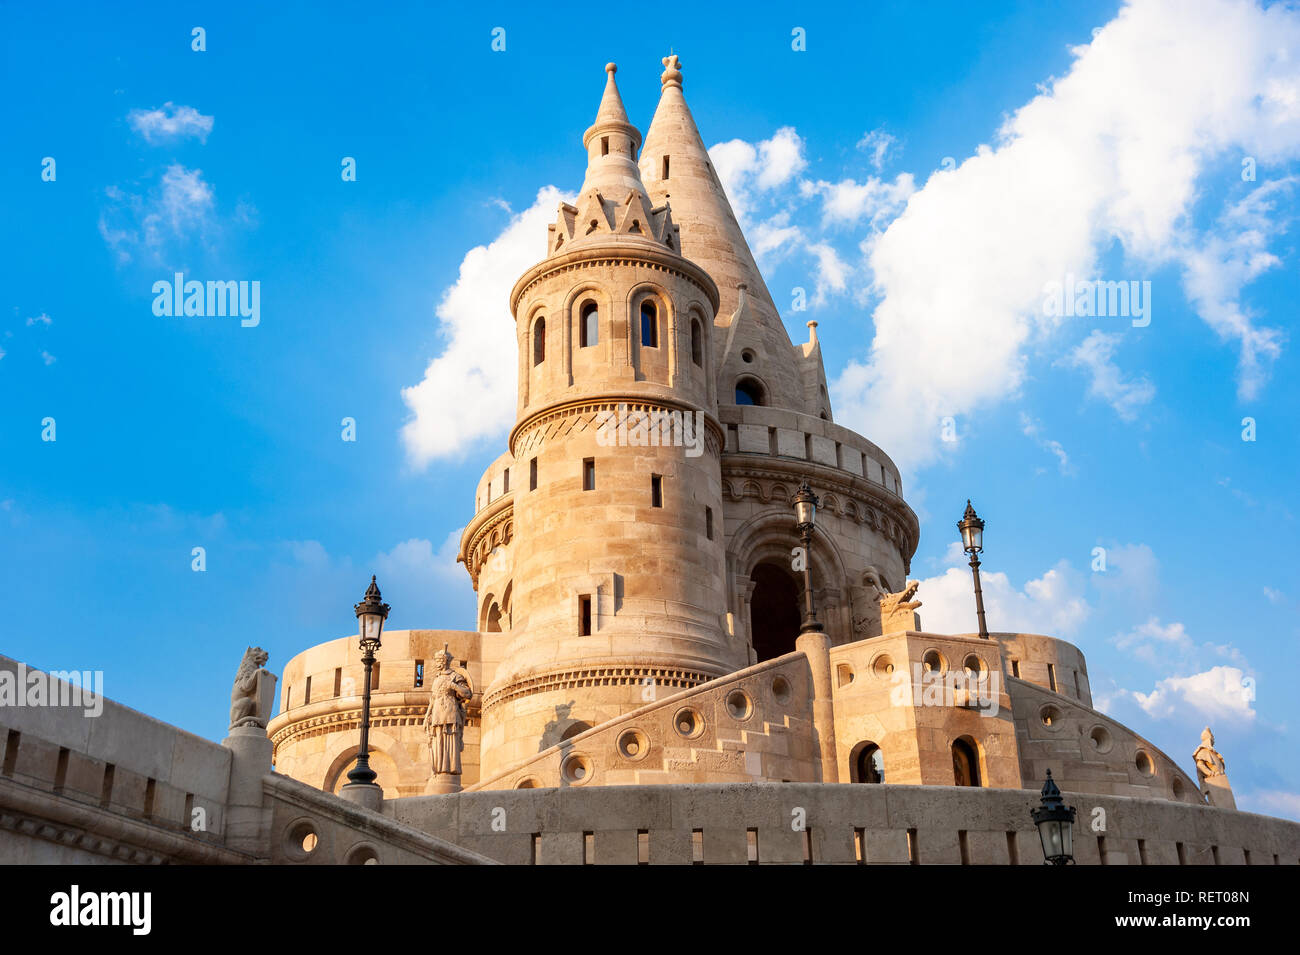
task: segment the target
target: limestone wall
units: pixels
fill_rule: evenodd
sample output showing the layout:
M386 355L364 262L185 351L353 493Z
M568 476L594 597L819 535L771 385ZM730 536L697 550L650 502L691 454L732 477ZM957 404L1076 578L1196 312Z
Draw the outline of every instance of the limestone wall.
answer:
M384 812L398 821L508 864L675 864L814 863L1042 865L1041 846L1029 814L1039 801L1038 791L917 786L774 783L770 784L585 787L477 792L407 799L385 804ZM1078 808L1074 854L1079 865L1300 864L1300 823L1251 814L1147 799L1067 793L1066 802ZM1095 809L1104 810L1105 832L1090 829Z
M1060 785L1078 791L1167 799L1201 805L1203 801L1195 781L1158 748L1122 724L1070 698L1013 678L1009 682L1024 780L1042 779L1049 767Z
M478 784L483 789L622 786L654 782L738 782L765 779L816 780L817 760L813 739L811 675L804 654L796 653L751 667L676 694L655 686L642 687L651 702L511 765Z
M57 803L64 819L90 818L102 812L114 817L123 841L143 824L176 832L177 842L220 843L224 830L231 757L227 749L104 698L100 714L88 716L84 706L0 705L0 780L9 788L10 800L23 804ZM127 849L125 859L117 852L125 842L108 839L66 844L63 851L137 862L134 851ZM20 668L19 662L0 656L0 669L17 681L22 673L41 673ZM16 851L8 838L2 840L6 853ZM202 829L192 829L194 819L201 820Z

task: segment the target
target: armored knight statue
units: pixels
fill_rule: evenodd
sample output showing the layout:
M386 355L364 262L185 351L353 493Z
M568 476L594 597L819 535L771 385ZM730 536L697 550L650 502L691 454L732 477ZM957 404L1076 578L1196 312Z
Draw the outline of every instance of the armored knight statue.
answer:
M1222 756L1215 748L1215 738L1208 725L1202 732L1200 745L1194 752L1193 756L1202 793L1211 805L1221 808L1235 809L1235 799L1226 775L1226 762Z
M439 669L430 683L430 700L424 719L424 728L431 750L432 773L429 788L434 791L458 791L459 777L462 771L461 760L465 714L463 702L472 696L472 691L465 676L451 668L452 657L445 645L443 652L438 655Z

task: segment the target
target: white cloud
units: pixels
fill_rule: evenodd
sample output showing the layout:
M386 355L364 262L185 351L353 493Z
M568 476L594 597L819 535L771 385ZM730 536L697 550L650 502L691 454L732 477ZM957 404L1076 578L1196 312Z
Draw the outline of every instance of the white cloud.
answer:
M816 278L814 295L810 304L816 306L824 303L830 293L843 292L846 287L850 269L839 256L835 249L828 243L810 244L806 249L815 256L816 264L815 274Z
M887 153L893 146L896 141L895 137L881 129L874 129L865 134L857 144L857 148L870 154L872 164L877 172L881 170Z
M1265 586L1263 591L1269 602L1275 605L1280 605L1286 603L1286 595L1281 591Z
M1208 670L1186 677L1171 677L1160 680L1149 694L1133 692L1132 697L1148 715L1157 718L1195 714L1210 719L1219 719L1231 722L1252 722L1256 715L1252 705L1254 700L1254 682L1238 667L1216 666Z
M808 165L804 153L804 143L792 127L782 127L775 132L772 137L755 145L738 139L714 145L708 153L742 228L749 229L752 206L757 194L772 191L790 181Z
M42 350L41 355L43 362L46 366L52 365L57 359L51 354L48 351Z
M1272 364L1280 355L1285 335L1280 329L1256 326L1252 317L1240 302L1242 289L1264 271L1281 265L1281 260L1267 249L1267 242L1281 227L1271 217L1274 210L1273 201L1279 194L1290 193L1296 180L1292 178L1264 183L1224 213L1219 228L1204 238L1197 247L1184 253L1184 287L1189 299L1221 340L1235 340L1239 343L1238 394L1244 400L1256 398L1268 379Z
M174 162L164 170L157 186L146 195L133 194L115 186L105 190L110 203L101 211L99 230L106 243L116 252L120 262L127 262L143 251L161 260L174 243L196 240L207 242L215 238L220 228L215 216L215 193L200 169L190 169Z
M822 180L801 182L800 186L802 195L822 197L823 226L854 225L865 222L874 227L887 220L892 219L900 213L915 190L914 177L909 173L901 173L892 183L875 177L860 182L847 178L834 183Z
M1280 162L1300 156L1300 17L1283 3L1266 9L1227 0L1134 0L1075 52L1071 69L1009 118L991 146L982 146L954 170L935 172L868 252L876 296L875 335L868 358L850 363L833 387L840 422L871 436L907 466L924 464L942 453L935 422L947 415L967 414L1016 394L1026 375L1029 341L1063 321L1041 315L1041 291L1049 281L1094 274L1099 256L1117 242L1147 270L1182 262L1187 250L1203 246L1189 221L1199 182L1211 164L1232 153ZM1270 334L1253 328L1243 310L1231 311L1242 283L1256 273L1238 268L1222 286L1226 305L1209 295L1193 300L1211 326L1231 328L1242 348L1243 389L1249 392L1251 355L1269 357ZM1228 218L1214 234L1241 247L1242 261L1251 262L1243 225ZM1120 391L1120 406L1131 412L1144 390ZM926 374L917 374L917 355L925 356Z
M1119 648L1129 651L1137 658L1152 664L1165 664L1176 658L1176 662L1184 662L1194 650L1194 645L1181 621L1162 625L1157 617L1150 617L1147 621L1129 632L1116 637L1114 641Z
M1300 793L1278 790L1265 790L1245 795L1240 801L1270 815L1277 815L1300 821Z
M1014 587L1004 572L981 572L981 586L988 624L990 631L1035 633L1063 637L1073 635L1090 613L1090 608L1083 596L1083 582L1067 561L1062 560L1038 578L1027 582L1021 590ZM917 596L923 604L919 612L926 631L942 633L969 633L977 630L972 574L968 567L949 567L942 575L922 580ZM961 555L951 546L945 560L958 559Z
M1088 394L1109 403L1124 421L1135 421L1139 409L1154 398L1156 388L1145 378L1126 381L1121 370L1112 359L1121 337L1118 333L1105 333L1095 329L1086 339L1073 349L1067 357L1061 360L1062 365L1087 371L1089 378Z
M517 387L517 347L514 321L509 309L508 292L521 274L544 256L546 231L564 197L553 185L540 190L532 206L512 218L501 234L488 245L472 248L462 260L457 281L445 291L436 311L440 333L447 343L441 354L430 362L420 383L402 389L402 398L413 414L400 431L409 462L416 467L424 467L435 458L458 454L480 440L504 433L515 420Z
M1023 433L1035 441L1039 447L1053 454L1057 459L1059 472L1063 475L1073 475L1075 471L1067 453L1059 441L1042 437L1041 423L1026 413L1020 412L1020 421Z
M39 324L47 326L52 325L52 320L49 315L43 312L39 315L26 318L26 324L28 327Z
M202 114L191 106L179 106L167 101L161 108L149 110L135 109L128 114L128 123L150 144L163 143L194 136L204 143L212 129L214 120L212 116Z

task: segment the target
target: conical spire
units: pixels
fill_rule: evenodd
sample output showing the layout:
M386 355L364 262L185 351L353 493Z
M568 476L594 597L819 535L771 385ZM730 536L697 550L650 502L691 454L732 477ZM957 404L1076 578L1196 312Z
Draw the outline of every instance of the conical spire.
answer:
M767 404L816 415L821 408L808 400L802 350L792 344L708 154L683 93L681 65L677 55L662 58L661 97L641 152L640 170L654 204L671 203L673 217L681 231L682 255L704 268L718 284L721 300L717 323L722 326L736 325L725 336L726 347L716 353L720 404L731 404L736 380L747 374L761 378Z
M564 253L573 248L616 240L649 241L677 250L677 232L666 207L655 208L642 181L636 158L641 142L641 133L629 121L615 79L617 65L610 63L606 65L607 80L595 121L585 132L583 142L588 154L586 175L575 205L562 204L548 243L548 254Z

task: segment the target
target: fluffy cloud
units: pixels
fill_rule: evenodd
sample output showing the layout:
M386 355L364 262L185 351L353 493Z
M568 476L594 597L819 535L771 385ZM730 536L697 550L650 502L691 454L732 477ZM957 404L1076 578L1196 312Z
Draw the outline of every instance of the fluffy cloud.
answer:
M1012 585L1006 574L999 572L981 572L981 586L989 628L994 631L1037 633L1061 637L1072 636L1088 616L1091 609L1083 596L1083 580L1063 559L1038 578L1028 581L1021 590ZM944 633L971 633L977 626L971 571L963 566L949 567L942 575L922 580L917 596L924 603L919 612L926 631ZM950 547L949 558L961 559L961 555Z
M1300 34L1300 16L1281 3L1267 9L1231 0L1134 0L1074 53L1072 68L1010 117L996 138L954 169L935 172L868 251L876 296L875 335L868 358L850 364L832 388L841 421L887 446L895 458L917 466L935 458L941 447L935 422L945 416L965 414L1014 394L1026 376L1030 338L1061 322L1041 313L1041 290L1067 275L1092 276L1100 254L1117 242L1146 270L1184 263L1189 296L1206 320L1241 348L1243 393L1252 393L1259 369L1276 353L1277 334L1257 327L1239 302L1241 286L1268 264L1251 233L1269 213L1258 200L1249 211L1253 224L1228 214L1207 240L1189 224L1201 177L1228 152L1281 162L1300 155ZM1127 414L1150 397L1118 380L1097 387L1118 387L1116 399ZM1240 264L1216 270L1213 263L1231 249ZM916 355L925 355L927 374L916 375Z
M509 309L508 292L521 274L544 256L547 226L553 221L558 204L566 198L553 186L541 188L532 206L513 217L499 236L488 245L472 248L462 260L457 281L445 291L435 312L446 347L427 367L420 383L402 389L402 398L413 415L400 430L410 465L422 468L435 458L460 453L482 439L503 433L513 422L516 409L517 348L514 321Z
M161 108L149 110L135 109L128 114L128 123L150 144L164 143L190 137L196 138L204 143L212 129L214 120L212 116L202 114L191 106L179 106L167 101Z
M804 143L792 127L782 127L770 138L755 145L739 139L717 144L708 150L710 158L742 227L748 228L751 212L751 206L756 194L771 191L791 181L808 164L804 155Z
M1127 381L1112 357L1121 339L1119 334L1095 330L1061 362L1066 366L1085 370L1089 378L1088 394L1109 403L1122 420L1131 421L1136 419L1138 410L1154 398L1155 387L1145 378Z
M1240 723L1253 721L1256 715L1252 705L1255 699L1254 680L1246 675L1240 668L1228 666L1216 666L1205 671L1184 677L1172 677L1160 680L1149 695L1134 691L1133 698L1149 716L1160 718L1196 716Z
M882 168L887 152L893 147L896 141L895 137L881 129L868 131L857 144L857 148L870 154L873 167L878 173Z
M1041 423L1027 414L1021 411L1020 418L1022 433L1034 440L1042 449L1049 452L1057 458L1058 470L1063 475L1070 475L1075 473L1067 452L1058 440L1044 438Z
M215 193L200 169L189 169L180 164L171 164L164 171L157 186L146 195L134 194L115 186L105 191L110 203L101 211L99 226L101 235L123 264L142 252L162 259L173 243L195 240L211 241L218 229L215 213Z
M873 176L862 182L847 178L834 183L823 181L805 181L800 184L801 192L805 197L816 196L822 200L823 226L845 225L854 226L864 223L874 227L900 214L915 189L914 177L908 173L901 173L891 183Z

